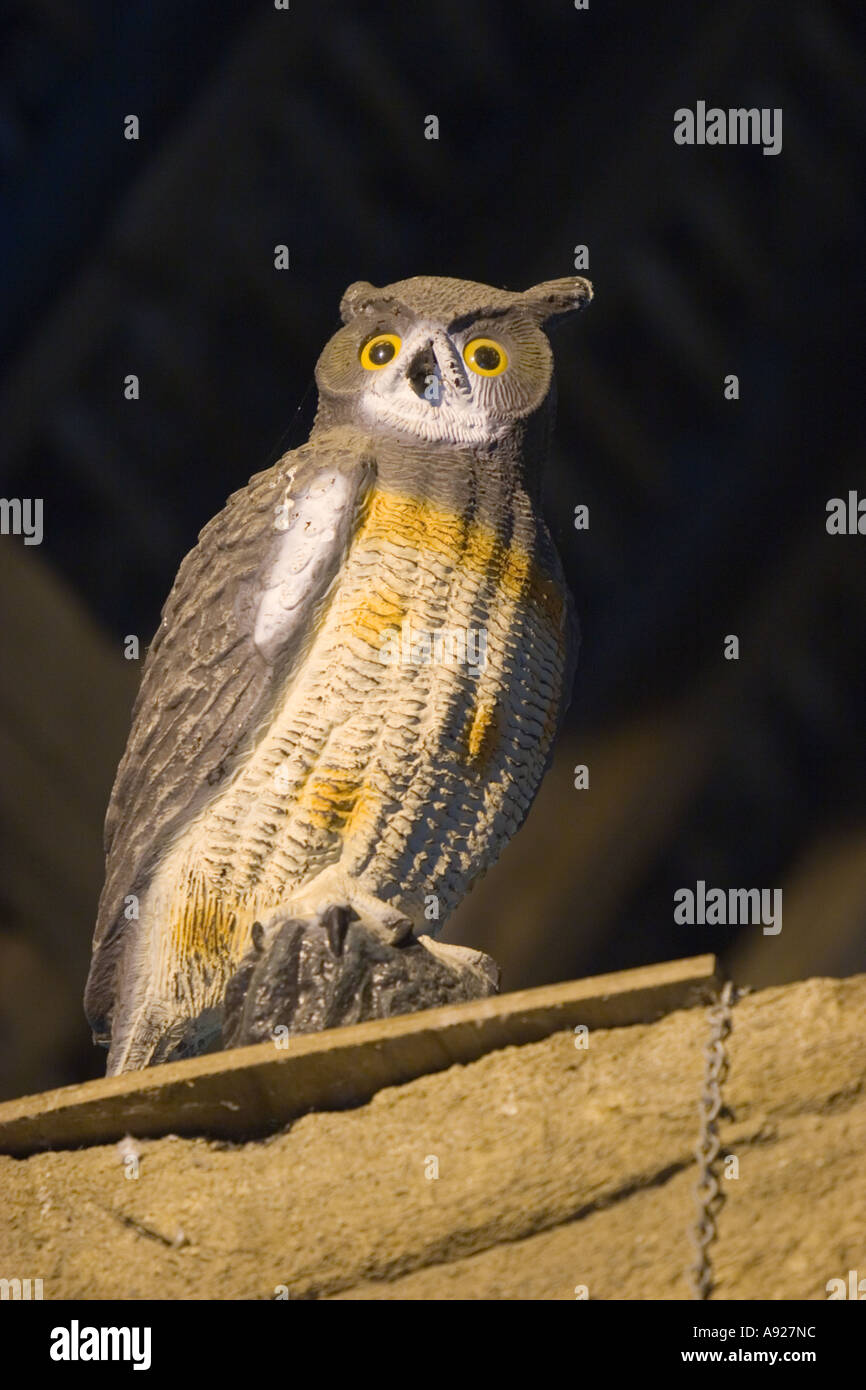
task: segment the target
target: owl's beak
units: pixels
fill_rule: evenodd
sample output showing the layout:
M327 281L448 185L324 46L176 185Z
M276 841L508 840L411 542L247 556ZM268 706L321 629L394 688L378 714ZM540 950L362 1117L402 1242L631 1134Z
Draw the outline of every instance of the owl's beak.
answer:
M418 397L424 400L431 377L442 378L433 348L432 340L428 340L423 346L416 351L406 369L406 377ZM429 395L425 398L430 399Z

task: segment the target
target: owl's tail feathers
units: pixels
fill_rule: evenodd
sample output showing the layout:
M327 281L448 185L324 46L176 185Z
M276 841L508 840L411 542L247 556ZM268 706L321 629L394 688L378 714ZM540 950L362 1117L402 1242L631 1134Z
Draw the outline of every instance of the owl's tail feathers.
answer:
M225 1000L223 1046L234 1047L269 1040L279 1045L288 1035L302 1034L483 997L498 991L499 971L494 961L480 952L444 945L409 932L390 942L368 926L351 907L341 903L309 917L288 916L280 922L272 922L267 932L257 923L253 931L253 946L228 984Z
M131 1016L127 1024L113 1032L107 1060L106 1075L114 1075L210 1052L221 1049L222 1008L209 1008L192 1017L171 1015L163 1003L151 1000L138 1007Z

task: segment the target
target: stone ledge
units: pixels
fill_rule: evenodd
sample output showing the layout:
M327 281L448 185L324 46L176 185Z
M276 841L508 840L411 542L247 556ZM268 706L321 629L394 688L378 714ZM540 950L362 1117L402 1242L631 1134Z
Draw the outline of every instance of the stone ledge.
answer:
M68 1087L0 1105L0 1152L21 1156L42 1148L65 1148L117 1140L126 1135L153 1137L169 1133L239 1139L271 1133L306 1111L345 1108L366 1102L379 1090L452 1065L473 1061L491 1050L538 1040L580 1022L590 1028L618 1026L649 1021L672 1009L706 1001L718 983L714 957L704 956L589 979L502 995L286 1039L285 1050L270 1042L225 1051Z
M652 1023L597 1029L580 1050L569 1026L540 1040L487 1052L478 1059L383 1088L356 1109L305 1114L280 1134L243 1144L173 1136L0 1159L0 1277L43 1278L45 1298L270 1299L285 1291L291 1298L392 1299L574 1299L576 1286L586 1285L591 1299L687 1299L698 1113L709 1027L704 1009L672 1012ZM846 980L812 980L743 997L735 1007L721 1124L722 1152L738 1158L739 1177L726 1182L713 1255L717 1299L827 1299L827 1282L856 1270L866 1277L866 1040L863 1035L866 976Z

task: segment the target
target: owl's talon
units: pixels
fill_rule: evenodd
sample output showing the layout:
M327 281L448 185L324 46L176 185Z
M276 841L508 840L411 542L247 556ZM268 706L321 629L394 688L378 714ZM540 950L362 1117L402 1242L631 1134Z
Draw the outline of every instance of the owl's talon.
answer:
M329 907L322 915L321 921L326 930L330 949L337 958L342 955L346 936L350 923L359 919L358 915L350 906L342 905Z
M436 940L428 934L423 934L417 939L434 957L460 975L468 975L486 984L485 993L498 993L501 981L501 971L498 963L485 953L473 948L446 943Z

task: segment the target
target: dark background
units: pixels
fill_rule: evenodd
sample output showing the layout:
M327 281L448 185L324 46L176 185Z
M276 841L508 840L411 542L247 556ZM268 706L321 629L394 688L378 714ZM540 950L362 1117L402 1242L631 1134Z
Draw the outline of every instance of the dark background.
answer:
M449 925L447 937L487 948L502 962L507 989L716 950L741 984L866 970L865 537L826 535L826 499L866 485L861 424L864 220L861 202L866 68L850 10L814 0L591 4L583 13L564 0L505 5L440 0L434 5L220 3L24 3L5 6L0 33L1 495L45 498L44 544L0 537L3 660L0 678L0 1092L17 1095L99 1072L80 1006L101 872L101 824L140 669L122 655L127 634L148 644L179 561L228 494L306 435L315 405L311 372L348 282L444 273L517 289L573 271L573 247L586 243L596 302L557 337L560 419L547 483L548 511L582 615L584 641L569 724L528 825ZM784 889L784 931L675 926L672 893L703 878L710 886ZM718 106L783 107L783 149L676 146L672 113L701 99ZM575 763L590 765L590 790L572 789ZM571 527L575 504L590 506L589 532ZM740 661L723 659L725 635L740 636ZM739 375L741 400L724 400L723 378ZM124 400L126 374L140 376L141 400ZM291 269L274 270L275 244L289 245ZM140 117L140 140L123 139L125 115ZM439 142L424 139L426 115L439 116Z

